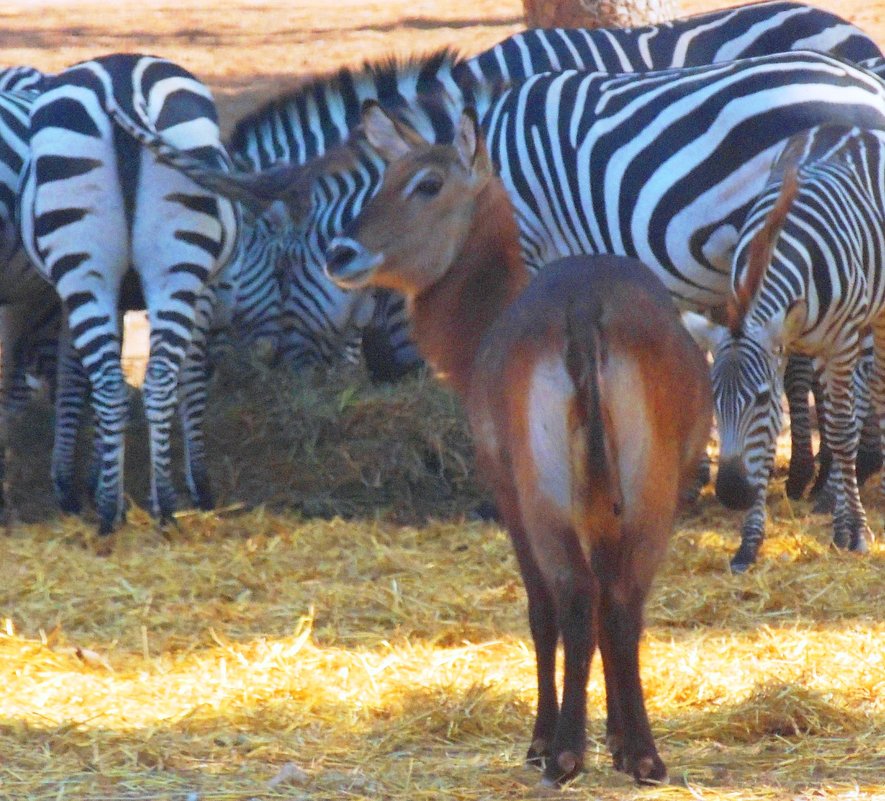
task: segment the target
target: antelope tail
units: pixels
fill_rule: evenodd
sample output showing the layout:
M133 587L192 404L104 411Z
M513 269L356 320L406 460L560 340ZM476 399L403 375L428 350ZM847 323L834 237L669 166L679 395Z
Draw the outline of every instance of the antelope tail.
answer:
M572 509L572 518L579 531L592 531L597 537L619 532L623 502L613 422L603 376L603 371L607 359L605 342L598 318L591 315L586 307L579 309L573 305L566 311L565 348L565 367L575 387L575 398L568 415Z
M753 299L758 291L772 257L777 241L797 193L799 184L797 165L791 164L785 170L779 195L760 229L753 237L748 247L747 264L741 280L735 291L735 297L727 308L728 325L733 334L739 333L745 316Z

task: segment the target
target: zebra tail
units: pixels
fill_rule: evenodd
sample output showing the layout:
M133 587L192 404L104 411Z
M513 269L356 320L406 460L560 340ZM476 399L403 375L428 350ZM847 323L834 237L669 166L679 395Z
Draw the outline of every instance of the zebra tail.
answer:
M588 314L587 308L579 309L572 303L566 311L564 359L566 369L575 387L575 399L569 410L568 419L572 517L577 530L599 536L617 536L620 531L620 519L623 503L613 422L602 374L607 358L604 336L599 324L599 314Z
M779 195L762 226L752 239L748 247L747 265L742 280L736 288L734 299L727 304L728 328L736 335L740 332L747 311L761 284L767 268L770 263L776 243L799 188L798 171L797 165L793 164L785 170Z

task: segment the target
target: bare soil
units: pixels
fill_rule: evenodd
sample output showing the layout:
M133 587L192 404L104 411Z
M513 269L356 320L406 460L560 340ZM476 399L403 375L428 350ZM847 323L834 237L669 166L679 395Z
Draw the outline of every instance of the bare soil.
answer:
M147 0L101 1L1 0L0 5L0 63L27 64L54 71L81 60L110 52L137 51L161 55L177 61L205 80L215 91L225 128L264 99L297 83L309 75L393 54L419 53L442 46L453 46L471 55L522 28L521 0L302 0L288 3L281 0L241 0L234 2ZM885 41L885 3L827 0L816 3L839 13L864 28L879 41ZM681 7L685 15L710 10L723 4L708 0L683 0Z

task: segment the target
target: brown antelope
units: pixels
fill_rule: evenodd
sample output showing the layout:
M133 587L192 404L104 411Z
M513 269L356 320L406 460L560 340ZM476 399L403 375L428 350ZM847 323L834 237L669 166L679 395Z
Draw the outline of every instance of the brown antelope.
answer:
M645 783L665 780L667 770L657 753L644 706L638 660L643 603L672 528L680 492L692 483L710 429L712 410L707 363L681 324L664 287L639 261L615 257L572 257L552 263L531 281L520 256L513 210L503 185L496 177L472 113L463 114L454 145L432 145L369 101L362 120L369 143L389 162L381 189L330 247L326 270L339 285L350 288L372 285L400 291L408 298L416 341L428 361L465 402L475 440L479 470L493 491L514 546L528 596L529 619L536 650L539 700L528 760L545 765L543 783L556 785L580 771L585 749L586 689L591 657L598 643L602 654L607 698L607 735L615 766ZM563 638L565 669L561 706L555 686L556 645Z

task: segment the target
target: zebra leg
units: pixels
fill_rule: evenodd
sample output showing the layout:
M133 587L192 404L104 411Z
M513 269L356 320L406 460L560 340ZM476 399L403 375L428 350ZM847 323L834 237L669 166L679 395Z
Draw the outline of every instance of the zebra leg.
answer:
M854 390L852 383L852 375L857 359L857 338L855 334L847 344L831 355L824 365L822 381L827 407L827 424L825 428L825 436L833 455L833 467L836 473L836 502L834 516L834 544L838 547L863 552L867 550L871 535L864 509L860 500L854 467L858 449L859 433L855 413Z
M77 514L82 510L75 480L76 451L77 437L90 391L89 379L83 369L80 358L73 346L68 328L65 323L60 334L58 353L58 372L55 405L55 422L54 439L51 463L51 477L56 499L62 511ZM97 489L97 476L93 492ZM98 426L95 434L98 438Z
M789 356L784 376L784 388L788 399L791 429L791 453L786 490L787 496L794 500L801 498L805 489L814 477L815 468L811 437L811 429L809 409L809 392L814 378L811 358L799 356Z
M185 446L185 475L192 502L201 509L210 510L215 507L207 468L204 435L204 423L209 375L208 348L208 338L213 316L212 299L208 293L202 293L197 302L197 316L192 341L182 368L179 387L179 410Z
M870 387L872 398L872 406L879 426L880 444L881 451L885 454L885 319L880 319L873 323L874 356L870 379ZM881 474L879 490L880 499L885 496L885 470Z
M858 423L860 427L860 437L856 467L857 486L862 486L871 475L881 469L883 462L879 431L879 425L872 385L874 378L874 355L867 352L865 346L860 362L853 375Z
M92 373L92 394L100 440L101 461L99 477L94 495L96 508L100 519L99 535L109 535L122 523L124 507L123 482L124 456L124 438L128 408L128 394L117 350L117 360L104 365L96 374Z
M154 333L154 325L152 320L151 345L150 354L143 387L144 409L149 428L151 463L151 490L150 494L151 512L164 524L170 522L177 505L177 497L171 481L171 449L170 445L171 427L175 411L178 388L178 377L181 360L168 350L162 335Z
M763 465L761 482L757 489L757 494L750 509L747 513L742 524L741 533L741 543L738 550L732 558L730 564L731 571L735 573L743 573L755 562L764 537L766 514L767 489L769 479L774 463L776 444L776 439L770 443Z

